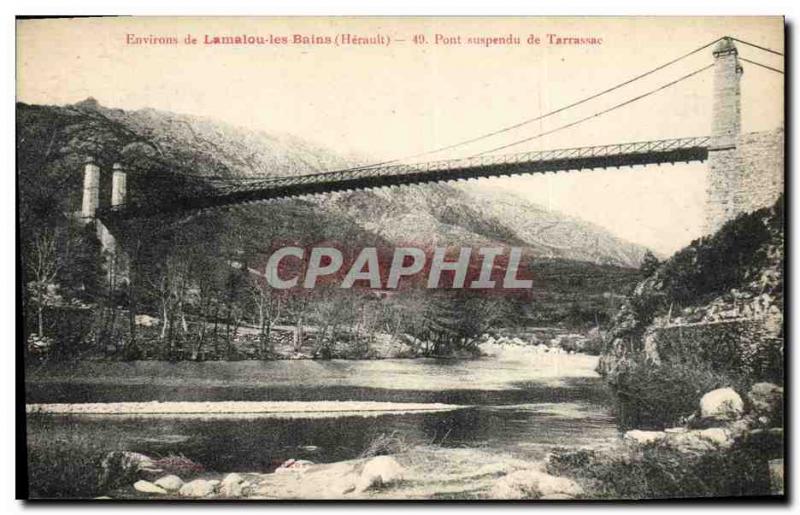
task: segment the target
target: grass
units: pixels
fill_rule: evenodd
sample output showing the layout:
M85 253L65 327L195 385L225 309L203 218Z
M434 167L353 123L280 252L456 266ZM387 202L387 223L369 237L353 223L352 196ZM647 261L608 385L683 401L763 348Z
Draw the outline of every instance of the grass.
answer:
M111 477L104 477L103 463L110 452L127 450L113 427L93 433L77 430L82 422L79 418L68 416L54 416L43 413L34 412L27 415L28 433L27 440L29 489L31 498L48 499L81 498L91 498L103 495L120 486L132 484L138 477L135 473L122 474L121 468L110 465ZM189 478L205 472L204 467L180 454L168 452L153 458L154 467L164 470L164 474L175 474L183 478Z

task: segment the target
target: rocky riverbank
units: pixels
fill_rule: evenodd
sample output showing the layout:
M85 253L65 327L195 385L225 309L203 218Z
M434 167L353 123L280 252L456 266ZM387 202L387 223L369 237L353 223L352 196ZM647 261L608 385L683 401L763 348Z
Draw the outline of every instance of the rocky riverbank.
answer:
M634 429L621 434L618 441L600 448L561 449L550 453L545 460L534 462L472 448L447 448L428 446L398 449L390 455L369 456L340 462L319 464L291 458L271 473L240 472L212 473L184 458L154 459L132 452L111 452L102 463L102 478L108 493L102 499L330 499L535 499L548 500L642 498L783 494L783 389L772 384L759 382L743 397L729 387L705 393L695 413L684 425L659 431Z
M744 398L731 388L719 388L703 395L696 412L682 425L657 431L636 429L625 432L617 445L604 450L584 450L555 453L548 457L548 473L567 476L579 483L588 498L677 498L784 495L783 474L784 441L783 424L783 389L771 383L756 383Z
M104 462L106 477L127 478L127 483L110 491L103 499L256 499L267 500L290 499L481 499L518 499L522 498L567 499L581 495L583 489L573 480L553 476L545 471L545 464L520 460L475 449L449 449L434 447L416 447L391 456L383 455L326 464L317 464L301 460L289 460L272 473L240 473L214 474L188 471L184 466L184 478L179 477L170 466L136 453L113 453Z

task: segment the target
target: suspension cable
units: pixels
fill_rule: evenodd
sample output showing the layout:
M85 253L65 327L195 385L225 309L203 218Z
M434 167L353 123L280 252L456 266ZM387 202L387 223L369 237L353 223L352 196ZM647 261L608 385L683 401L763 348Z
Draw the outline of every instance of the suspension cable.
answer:
M399 158L363 165L314 173L308 175L320 175L330 173L364 170L457 148L517 129L524 126L553 116L583 104L631 84L668 67L713 45L724 38L721 37L685 53L671 60L603 90L551 111L481 135L438 148ZM673 85L711 67L709 65L661 87L617 105L611 109L599 112L591 116L544 133L476 154L481 155L520 144L557 131L568 128L636 101ZM784 55L776 51L734 38L729 38L745 44L779 55ZM249 176L247 180L259 180L262 176ZM782 73L778 70L753 62L753 64L765 67L777 72ZM271 175L264 175L263 179L276 179Z
M767 69L780 74L784 74L784 71L765 65L755 61L750 60L740 56L739 60Z
M685 53L671 60L601 91L546 113L482 135L448 145L419 153L377 163L344 169L334 170L326 173L367 169L394 163L456 148L507 132L544 119L578 106L621 88L641 79L653 74L701 51L715 44L723 38L718 38L712 41Z
M779 56L783 56L784 54L775 50L765 47L743 40L734 37L730 37L730 39L743 44L765 51Z
M615 105L611 107L588 116L572 122L547 131L542 132L530 137L525 138L511 143L496 147L473 155L468 157L475 157L505 149L543 137L593 119L633 103L675 85L696 75L714 66L712 63L708 65L683 76L659 87Z

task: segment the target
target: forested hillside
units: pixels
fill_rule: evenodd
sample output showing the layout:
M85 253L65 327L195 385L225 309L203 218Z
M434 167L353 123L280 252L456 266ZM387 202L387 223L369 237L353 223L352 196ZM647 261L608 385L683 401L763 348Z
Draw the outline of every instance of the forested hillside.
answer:
M128 172L129 203L173 203L188 191L202 194L202 177L238 177L311 173L356 165L364 160L335 153L292 136L245 130L202 118L144 109L132 112L107 108L90 99L71 106L17 105L17 141L21 231L27 315L32 333L44 339L40 346L51 347L54 334L71 353L87 343L112 354L190 356L270 356L273 326L313 327L315 334L291 336L298 350L305 339L314 340L312 355L338 355L345 351L327 348L329 342L354 341L361 354L377 333L392 335L392 340L439 354L454 346L471 346L478 332L499 325L553 324L590 327L604 322L615 307L614 298L628 291L638 277L637 268L646 249L618 239L597 226L544 209L519 198L472 194L448 184L334 194L221 209L187 217L149 218L114 229L129 259L109 288L108 267L100 253L96 233L79 221L84 161L91 154L105 171L118 161ZM312 295L285 297L262 287L248 270L263 263L265 253L281 244L312 245L322 241L346 243L350 248L412 244L424 246L514 246L524 249L524 266L535 276L533 292L524 298L461 298L446 290L427 296L407 293L388 300L369 294L320 289ZM487 313L487 318L464 333L453 306L469 304L473 313ZM92 321L65 325L58 321L66 308ZM101 181L101 207L110 200L110 174L105 172ZM149 325L135 322L138 314L153 318ZM248 350L236 350L240 340L248 340Z

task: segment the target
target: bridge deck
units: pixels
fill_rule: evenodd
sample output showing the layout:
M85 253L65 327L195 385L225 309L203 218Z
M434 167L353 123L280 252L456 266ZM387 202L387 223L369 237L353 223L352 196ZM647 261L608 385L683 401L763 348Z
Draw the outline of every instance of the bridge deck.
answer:
M202 196L188 196L176 199L168 205L144 206L126 205L103 209L97 213L100 218L127 218L174 212L200 210L230 205L332 192L468 179L541 173L681 162L702 161L708 157L709 137L696 137L585 147L570 148L502 155L488 155L462 159L446 160L412 164L402 164L283 177L253 177L228 179L210 178L207 183L213 186L213 192Z

